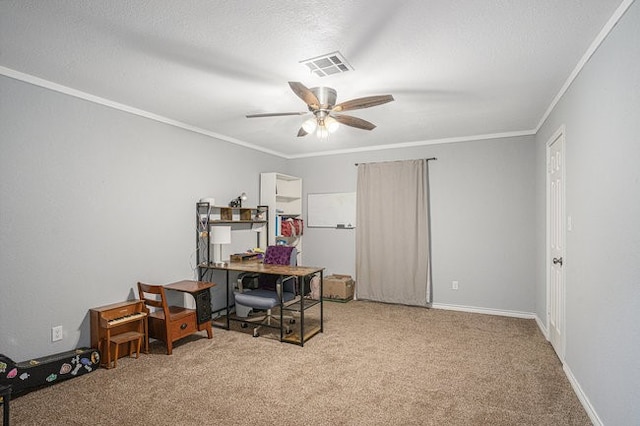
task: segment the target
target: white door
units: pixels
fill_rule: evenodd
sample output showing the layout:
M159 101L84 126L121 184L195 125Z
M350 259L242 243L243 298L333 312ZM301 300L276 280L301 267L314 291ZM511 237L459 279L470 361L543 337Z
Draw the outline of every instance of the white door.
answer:
M563 177L564 155L564 134L561 130L552 140L548 148L548 210L549 214L548 235L548 272L548 311L549 339L560 360L564 361L564 336L565 326L564 322L565 304L565 295L564 276L563 272L565 231L564 226L564 188Z

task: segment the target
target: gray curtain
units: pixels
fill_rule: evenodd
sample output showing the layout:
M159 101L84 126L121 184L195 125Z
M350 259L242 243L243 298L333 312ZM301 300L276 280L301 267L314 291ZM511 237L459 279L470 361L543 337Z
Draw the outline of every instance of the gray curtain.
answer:
M429 252L428 166L426 160L401 161L363 164L358 164L356 210L356 250L357 298L392 303L420 306L428 306L431 302L431 292Z

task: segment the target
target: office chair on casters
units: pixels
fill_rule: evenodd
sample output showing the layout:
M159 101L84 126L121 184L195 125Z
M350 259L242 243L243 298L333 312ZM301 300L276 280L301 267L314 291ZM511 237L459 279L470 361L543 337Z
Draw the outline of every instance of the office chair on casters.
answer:
M257 274L257 288L247 290L242 287L243 277L238 278L238 291L234 292L237 313L241 311L267 311L264 315L256 317L247 317L241 327L246 328L250 322L259 324L253 330L253 336L258 338L260 326L277 327L273 323L279 324L281 317L273 315L272 310L280 305L280 296L283 304L294 299L296 295L296 276L281 276L270 274ZM270 246L266 249L263 264L288 265L295 266L297 262L297 248L289 246ZM289 323L295 323L294 317L287 316ZM285 324L285 332L290 333L289 328Z

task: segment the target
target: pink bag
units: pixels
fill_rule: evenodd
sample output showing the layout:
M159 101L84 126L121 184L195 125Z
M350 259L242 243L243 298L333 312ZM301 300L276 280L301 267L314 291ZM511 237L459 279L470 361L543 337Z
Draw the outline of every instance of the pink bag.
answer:
M298 218L289 218L282 221L281 228L281 235L285 237L293 237L298 236L303 234L303 220Z

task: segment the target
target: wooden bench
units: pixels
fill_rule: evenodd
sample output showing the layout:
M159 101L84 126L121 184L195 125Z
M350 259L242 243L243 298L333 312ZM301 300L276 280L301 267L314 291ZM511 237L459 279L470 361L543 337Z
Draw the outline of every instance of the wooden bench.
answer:
M117 367L117 362L119 355L119 346L125 343L129 343L128 354L131 357L134 342L137 342L136 351L136 359L140 358L139 357L142 340L145 338L145 334L141 332L133 331L129 331L124 333L123 333L112 336L110 336L109 343L110 346L109 351L111 351L111 344L115 345L114 354L113 368ZM111 368L111 366L107 364L107 368Z

